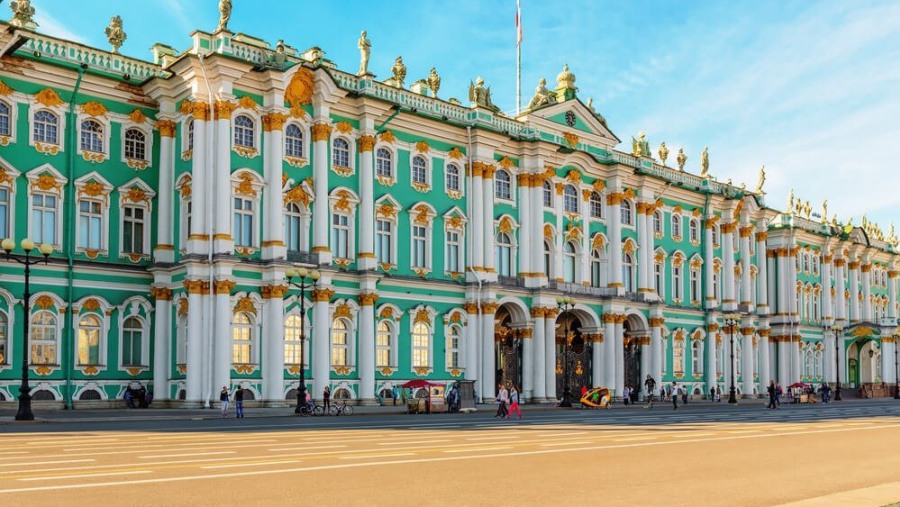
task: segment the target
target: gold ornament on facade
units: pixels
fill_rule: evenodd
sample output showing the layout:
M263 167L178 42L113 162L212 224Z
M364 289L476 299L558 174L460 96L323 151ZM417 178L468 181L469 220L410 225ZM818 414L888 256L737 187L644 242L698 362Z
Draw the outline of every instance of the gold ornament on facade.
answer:
M105 161L105 154L101 152L91 152L86 150L82 152L82 157L84 161L94 163L99 163Z
M427 153L429 152L431 148L429 144L425 141L418 141L415 145L416 150L420 153Z
M315 123L311 128L312 137L314 142L323 141L328 141L330 135L332 131L331 125L324 123Z
M359 306L372 306L376 303L379 298L378 294L373 292L366 293L360 293L358 296Z
M414 324L419 323L431 324L431 318L428 311L424 309L418 309L413 320Z
M81 106L82 113L94 117L105 117L109 111L103 104L97 101L91 101L86 103Z
M342 303L337 305L333 313L333 318L343 318L352 319L351 309L348 303Z
M430 221L430 210L427 205L423 204L419 204L413 211L417 212L414 218L415 223L420 224L428 224Z
M346 121L340 121L335 126L335 130L343 134L350 134L353 130L353 125Z
M232 280L215 280L213 286L215 295L230 295L231 291L235 288L236 282Z
M106 188L102 183L92 180L83 185L79 190L79 195L82 195L90 197L106 197Z
M128 116L132 122L139 124L143 124L147 119L146 115L139 109L135 108ZM174 137L174 122L168 121L173 125L172 135L166 137ZM157 128L159 125L158 121ZM161 121L165 120L160 120Z
M498 231L502 233L508 233L512 232L513 226L511 218L508 216L504 216L500 221L498 225Z
M151 297L152 297L158 301L171 301L172 297L172 290L164 287L151 287L150 292Z
M187 298L183 298L178 301L177 310L177 315L180 317L186 316L188 312L189 308L189 302Z
M462 218L458 216L453 216L447 219L447 223L448 227L452 229L460 229L462 226ZM501 222L502 225L502 219ZM504 217L507 218L509 217Z
M370 135L364 135L360 136L357 142L358 149L360 153L371 152L373 151L376 140L374 136Z
M573 169L568 172L566 176L566 180L574 184L581 182L582 176L580 172L574 169Z
M396 139L394 134L391 130L387 130L378 135L380 141L390 144L394 143Z
M35 144L35 149L39 152L48 155L56 155L59 150L59 146L54 144L48 144L37 142Z
M291 106L292 110L311 103L311 101L315 86L313 71L306 67L302 67L292 76L291 80L285 90L285 101Z
M577 134L570 132L563 133L563 137L566 143L572 148L576 147L580 140L579 136Z
M81 307L81 310L92 312L96 312L100 308L100 304L98 300L94 298L89 299L85 300Z
M214 120L223 120L230 119L234 111L237 107L236 103L226 100L217 100L214 104Z
M119 49L127 38L127 35L123 28L123 23L120 16L117 15L112 17L108 26L105 30L105 33L112 48L112 53L117 54L119 53Z
M245 95L239 99L238 103L242 108L251 110L255 112L258 106L256 101L251 97Z
M155 126L159 131L161 137L174 138L176 131L176 122L169 120L158 120ZM142 123L146 121L146 117L139 109L135 109L129 116L136 123ZM139 117L143 117L138 121Z
M46 295L40 295L35 301L33 305L44 310L49 308L54 305L52 298Z
M53 107L58 106L64 103L56 91L50 88L45 88L37 93L35 96L35 101L45 106L49 107Z
M455 160L461 159L463 157L463 153L461 151L458 147L454 147L449 151L448 156L449 158Z
M544 238L548 239L552 239L554 236L554 232L552 226L549 224L545 224L543 230L543 232Z
M242 312L250 313L256 316L256 307L252 299L246 296L241 298L234 307L233 312L235 314Z
M500 167L507 170L511 170L515 168L516 166L514 162L509 158L509 157L505 156L500 159L498 163Z
M311 297L314 302L329 302L334 295L335 294L334 290L328 289L314 289L311 293Z
M191 113L195 120L204 121L208 121L210 116L210 106L206 102L198 101L193 102L188 102L190 109Z
M144 202L149 203L150 199L145 191L137 187L132 187L125 192L123 197L126 201L130 201L135 203Z
M277 111L273 111L262 116L263 130L266 131L280 131L289 117L285 114Z
M0 81L0 96L6 96L11 94L15 91L7 85L1 80Z
M437 98L441 83L441 78L438 74L435 67L432 67L426 80L428 87L431 91L434 98Z

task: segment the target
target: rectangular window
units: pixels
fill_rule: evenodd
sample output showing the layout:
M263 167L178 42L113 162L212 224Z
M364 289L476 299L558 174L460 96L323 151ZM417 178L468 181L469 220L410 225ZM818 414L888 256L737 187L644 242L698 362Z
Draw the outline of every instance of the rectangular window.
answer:
M57 197L47 194L35 193L32 197L32 238L37 244L42 243L57 244L56 230L57 224Z
M392 248L392 222L385 220L376 220L375 257L379 263L393 263Z
M237 196L234 200L234 224L233 222L235 246L253 246L253 201L249 199L245 199Z
M459 327L454 326L449 329L449 334L447 342L447 368L459 368Z
M412 235L413 237L411 266L418 268L426 268L426 228L423 226L413 226L412 231Z
M459 260L460 244L460 240L459 233L454 231L446 231L446 260L447 272L456 273L460 272ZM507 266L506 272L509 271Z
M692 269L690 273L690 297L691 301L699 301L699 270Z
M5 238L10 237L9 230L9 219L10 201L9 203L10 194L9 190L5 188L0 188L0 238Z
M88 249L97 250L101 249L102 227L102 203L97 201L87 200L83 200L79 202L79 232L78 247Z
M294 210L297 206L291 205L284 217L284 224L285 228L284 235L288 251L296 252L300 251L300 239L302 219L299 213L295 213Z
M383 368L392 366L391 363L391 330L388 323L383 322L379 323L376 338L376 368Z
M142 254L146 253L144 249L145 208L134 206L126 206L123 211L123 253Z
M654 266L655 288L657 293L660 297L664 297L663 290L662 279L662 275L663 265L660 263L655 263Z
M0 365L9 364L10 359L8 355L9 323L6 314L0 312Z
M349 225L349 218L347 215L333 214L332 226L332 248L334 257L345 259L349 258L349 236L350 232Z
M677 266L673 266L673 284L672 293L673 299L682 300L682 282L681 267Z
M412 364L413 368L426 368L430 366L429 361L429 341L430 335L429 330L425 324L419 323L414 326L412 337Z

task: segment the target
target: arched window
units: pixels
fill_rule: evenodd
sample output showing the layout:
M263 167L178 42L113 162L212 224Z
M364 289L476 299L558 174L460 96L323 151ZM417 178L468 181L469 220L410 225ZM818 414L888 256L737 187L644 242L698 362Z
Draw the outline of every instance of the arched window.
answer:
M412 182L418 184L423 185L427 184L427 172L426 174L427 163L424 157L420 156L415 156L412 161Z
M331 351L331 360L332 366L349 366L349 327L347 323L344 319L338 318L333 321L331 341L332 350Z
M125 158L139 160L147 160L146 149L146 136L141 130L134 128L130 128L125 131Z
M249 148L254 148L255 144L255 125L253 120L249 117L245 115L238 115L233 119L234 131L234 145Z
M251 364L253 357L253 323L250 316L245 312L238 312L234 317L232 331L232 363L237 364Z
M92 120L84 120L81 125L81 150L86 151L99 153L103 153L103 127L98 121Z
M97 316L89 314L80 318L79 322L79 326L77 350L78 365L95 365L100 364L100 344L101 322Z
M289 251L296 252L301 250L301 240L303 217L301 205L297 203L288 203L285 208L284 213L284 224L285 230L284 235L286 244Z
M187 132L187 143L186 150L193 150L194 144L194 120L191 116L186 122Z
M6 313L0 311L0 365L4 365L9 364L9 322Z
M385 320L378 322L376 337L376 368L378 369L397 366L392 361L393 324Z
M551 276L551 269L552 259L551 252L552 252L550 244L548 241L544 241L543 253L544 261L544 273L549 279Z
M460 171L458 166L454 164L449 164L446 169L446 189L452 191L460 191Z
M412 368L426 368L430 366L429 342L430 332L429 326L423 322L419 322L414 325L412 335Z
M693 243L699 243L699 222L695 219L691 219L689 223L689 240Z
M802 255L803 265L803 270L805 273L809 273L811 269L810 268L810 255L808 254L804 254Z
M553 207L553 190L552 186L550 182L544 179L542 187L543 189L542 196L543 194L543 207Z
M564 191L563 197L564 209L565 212L574 213L578 213L579 209L579 198L578 193L576 189L573 185L566 185Z
M497 241L495 249L495 260L497 269L500 276L512 276L511 271L512 249L512 241L510 235L506 233L499 233L497 237Z
M621 204L621 212L620 210L621 218L621 223L624 225L633 225L633 218L631 204L629 200L623 200Z
M393 178L392 157L393 155L391 151L385 148L379 148L376 152L376 175L385 178ZM337 153L337 144L335 144L335 153ZM345 145L346 141L344 141Z
M654 211L653 216L653 231L655 235L663 235L662 214L660 211Z
M509 173L505 170L501 169L496 172L494 180L495 197L499 199L504 199L508 200L511 199L511 179Z
M622 262L622 271L624 287L626 292L633 292L633 284L634 268L633 259L631 255L627 253L623 255Z
M292 314L285 317L284 328L284 363L287 365L301 365L301 354L302 320L300 316L296 314Z
M590 202L591 218L602 218L602 198L600 194L596 191L591 193Z
M350 150L348 141L342 138L335 138L332 145L332 165L336 167L350 167Z
M719 227L720 226L716 225L712 227L712 241L714 245L718 245L719 243Z
M601 273L602 268L600 251L597 249L593 249L591 256L591 286L597 288L601 287L602 278Z
M681 216L673 213L671 222L672 228L672 237L681 237L682 235L681 220Z
M571 283L575 282L576 248L574 244L570 241L565 243L564 249L563 266L563 278L565 282Z
M0 101L0 135L5 136L11 136L11 114L9 105L7 103Z
M302 129L296 124L289 124L285 130L284 144L285 148L285 156L293 158L301 158L304 156L303 133Z
M692 373L697 374L703 374L703 364L702 345L700 340L693 340L691 348Z
M460 368L460 345L462 333L461 326L453 325L448 328L448 331L446 341L446 367L449 369Z
M34 141L47 144L58 144L58 116L50 111L42 110L35 113L33 123L33 135Z
M131 316L124 320L123 327L123 333L122 366L136 366L143 365L143 323L139 318Z
M684 373L684 339L677 339L674 341L673 352L673 369L675 374Z

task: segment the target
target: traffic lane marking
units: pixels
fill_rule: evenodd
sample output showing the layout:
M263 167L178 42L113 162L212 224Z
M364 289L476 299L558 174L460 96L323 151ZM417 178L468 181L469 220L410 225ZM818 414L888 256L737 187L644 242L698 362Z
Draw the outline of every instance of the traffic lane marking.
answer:
M205 466L199 467L202 469L220 469L241 467L254 466L266 466L287 464L296 463L301 463L301 460L287 460L283 461L274 461L251 463L238 463L214 465Z
M0 467L17 467L50 464L77 463L92 462L97 460L91 459L74 459L72 460L64 460L42 461L34 462L14 463L10 463L0 464Z
M137 459L155 459L162 458L179 457L202 456L206 455L209 456L214 455L231 454L235 454L235 451L218 451L216 452L195 453L183 454L172 454L160 455L138 456Z
M57 480L79 479L84 478L89 478L105 476L123 475L144 474L150 473L150 470L136 470L134 471L106 472L86 474L68 475L45 476L26 478L21 478L16 480L25 482L30 481Z

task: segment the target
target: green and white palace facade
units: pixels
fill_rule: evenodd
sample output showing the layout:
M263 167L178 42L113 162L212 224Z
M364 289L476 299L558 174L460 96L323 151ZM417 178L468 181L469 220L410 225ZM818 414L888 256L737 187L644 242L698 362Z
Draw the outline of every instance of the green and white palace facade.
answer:
M601 115L576 95L575 77L568 69L519 116L505 116L491 106L489 91L477 82L470 89L471 104L437 97L438 86L402 83L406 72L381 82L368 72L342 72L316 47L304 51L229 31L193 32L186 52L158 44L148 62L2 23L0 67L0 236L52 244L55 253L31 270L30 312L24 315L22 265L0 257L0 400L12 403L18 391L23 355L27 355L34 398L77 406L122 400L125 389L138 383L152 390L155 402L194 407L215 399L221 386L242 386L264 405L291 403L303 363L308 385L318 399L326 385L338 396L372 404L411 378L444 383L473 379L478 396L492 400L498 383L516 383L530 402L552 402L561 397L566 372L575 393L583 386L641 387L647 375L705 397L714 385L727 393L733 372L739 396L758 397L769 383L834 383L837 365L843 386L887 396L894 382L899 258L896 238L867 221L861 227L820 218L799 201L783 212L768 205L760 182L756 192L709 177L706 156L703 171L673 168L650 156L643 138L625 151ZM302 267L320 270L321 278L304 293L286 282L285 271ZM568 311L556 302L561 295L575 299ZM30 326L29 350L23 350L24 326Z

